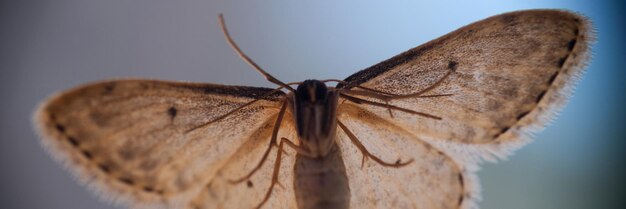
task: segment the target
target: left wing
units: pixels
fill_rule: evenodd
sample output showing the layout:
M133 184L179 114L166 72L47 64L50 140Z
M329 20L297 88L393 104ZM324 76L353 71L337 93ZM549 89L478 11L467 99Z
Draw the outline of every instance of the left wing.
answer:
M43 103L37 110L34 120L46 148L84 183L107 199L128 204L132 207L155 208L174 208L185 203L202 188L204 182L211 180L232 155L244 144L265 139L265 127L272 124L284 94L280 92L273 93L272 89L263 88L149 80L112 80L89 84L58 94ZM256 99L260 100L214 123L208 123ZM248 152L253 156L257 152Z
M262 154L270 143L271 134L276 117L274 117L271 123L267 124L254 134L259 137L254 140L249 140L238 149L226 162L219 170L214 178L207 182L198 182L204 185L203 189L192 198L191 202L183 208L196 209L252 209L257 207L262 201L269 188L272 178L274 165L276 158L277 146L273 148L264 164L250 179L245 182L234 184L230 182L244 176L254 168L262 157ZM278 179L280 185L275 186L267 202L263 204L261 208L271 209L272 208L283 209L296 208L293 183L294 167L296 152L292 149L284 149L286 154L282 155L280 173ZM292 121L291 114L285 114L278 136L292 139L296 139L297 135Z

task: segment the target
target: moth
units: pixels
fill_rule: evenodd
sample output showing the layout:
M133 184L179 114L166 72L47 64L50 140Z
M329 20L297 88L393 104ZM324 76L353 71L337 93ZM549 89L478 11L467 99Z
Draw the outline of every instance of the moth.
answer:
M292 208L303 209L392 208L459 209L478 208L480 193L475 172L481 162L500 160L530 141L530 134L542 128L565 103L588 60L592 31L590 22L583 16L563 10L525 10L497 15L471 24L356 73L343 80L332 79L285 83L267 73L240 50L228 33L220 16L224 34L237 53L278 88L266 88L152 80L112 80L92 83L59 93L44 101L36 111L34 121L45 147L83 182L106 199L135 208L174 208L197 209L228 208Z

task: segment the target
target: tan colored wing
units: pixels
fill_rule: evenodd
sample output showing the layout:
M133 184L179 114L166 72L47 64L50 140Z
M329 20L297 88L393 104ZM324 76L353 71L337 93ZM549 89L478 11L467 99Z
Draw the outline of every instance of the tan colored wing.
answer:
M350 207L362 209L375 208L404 208L427 209L461 209L474 208L479 195L472 172L461 163L457 163L453 157L421 140L409 132L391 122L355 105L347 103L341 106L339 118L346 126L363 144L372 154L387 162L414 160L410 164L399 168L384 167L370 159L361 167L362 154L351 142L344 132L338 131L339 138L338 143L342 150L349 180L351 195Z
M275 93L217 122L194 129L246 103L269 93L273 89L175 82L140 80L115 80L91 84L61 93L44 102L37 111L34 119L44 144L56 158L60 160L84 182L108 199L128 204L133 207L156 208L175 208L185 203L204 187L203 183L213 178L218 171L241 146L252 141L266 139L265 129L276 114L284 93Z
M252 209L257 207L262 201L269 188L271 182L276 155L278 150L276 146L272 149L267 160L263 165L248 181L237 184L230 183L235 179L239 179L249 173L258 163L267 147L270 143L271 133L273 126L273 122L260 130L259 134L265 137L261 140L251 140L242 145L238 150L218 172L215 178L210 181L205 183L202 191L195 196L187 208L194 209ZM276 208L287 209L296 208L295 195L293 185L294 166L296 153L293 149L285 148L285 154L282 158L280 172L278 179L280 186L275 186L267 202L263 204L261 208L271 209ZM280 127L279 138L285 137L295 142L297 137L292 117L288 111Z
M404 95L419 92L433 85L448 72L453 72L433 89L423 96L453 94L448 96L397 99L389 102L390 104L440 117L441 121L392 110L393 116L384 108L362 105L380 117L396 122L407 130L447 149L452 149L469 156L489 160L496 156L503 157L528 141L527 133L542 127L566 101L574 84L580 76L589 54L589 45L592 39L591 25L584 17L570 12L557 10L531 10L502 14L474 23L359 72L345 79L349 83L391 93Z

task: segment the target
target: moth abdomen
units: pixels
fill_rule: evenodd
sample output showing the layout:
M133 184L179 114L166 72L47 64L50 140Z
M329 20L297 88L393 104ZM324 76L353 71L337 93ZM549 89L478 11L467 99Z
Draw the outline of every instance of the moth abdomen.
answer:
M325 157L311 158L300 155L296 155L296 160L294 168L294 190L296 197L296 201L299 209L348 209L350 200L350 190L345 166L339 148L335 143L333 148Z

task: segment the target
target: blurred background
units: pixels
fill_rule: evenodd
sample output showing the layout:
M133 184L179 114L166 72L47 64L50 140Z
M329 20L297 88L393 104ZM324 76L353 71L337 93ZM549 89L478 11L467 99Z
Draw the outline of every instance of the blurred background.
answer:
M41 100L52 93L94 80L134 77L273 87L235 55L224 40L217 23L218 12L224 13L231 33L240 46L261 66L283 81L299 81L309 78L344 78L355 72L477 20L508 11L536 8L556 8L572 10L588 16L595 24L598 42L593 46L593 58L573 97L557 119L529 145L520 150L508 161L485 165L478 174L482 182L484 199L480 204L482 209L553 209L624 208L625 189L626 105L626 76L625 5L620 1L528 1L524 0L422 1L245 1L186 0L182 1L148 0L72 0L40 1L32 0L6 1L0 3L0 97L2 101L0 123L0 208L50 209L87 208L95 209L116 208L99 199L85 188L76 183L72 177L41 148L31 125L31 112Z

